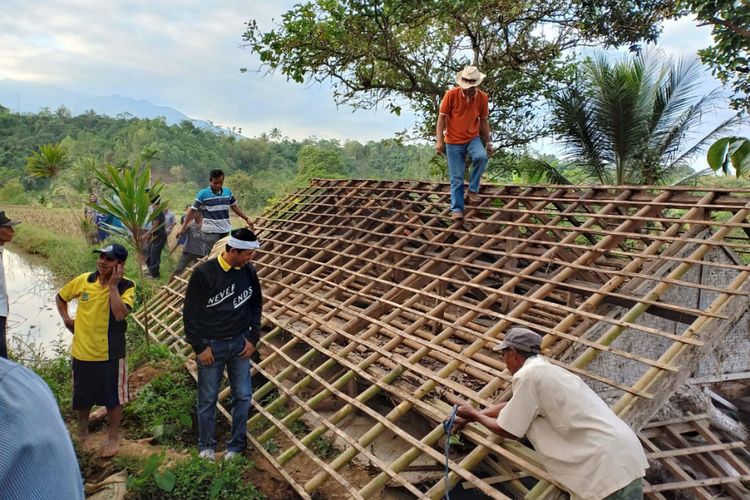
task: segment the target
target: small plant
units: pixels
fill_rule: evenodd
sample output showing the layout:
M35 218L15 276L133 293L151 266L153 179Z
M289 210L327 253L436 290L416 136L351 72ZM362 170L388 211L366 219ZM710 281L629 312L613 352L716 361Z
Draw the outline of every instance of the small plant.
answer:
M145 499L178 499L182 500L215 499L221 498L222 500L259 499L265 498L246 477L246 471L254 465L245 459L240 458L227 462L216 462L203 460L193 453L189 459L180 461L165 469L159 476L155 476L161 460L148 471L149 463L138 476L128 482L128 491L134 498ZM156 477L160 477L161 485L156 482ZM170 485L172 489L166 490L163 486ZM173 484L170 477L174 477ZM172 474L166 478L167 473Z
M274 439L269 439L269 440L262 444L263 447L269 454L274 455L279 451L279 446Z
M173 366L166 372L156 377L140 390L137 398L124 408L125 415L128 419L128 427L130 435L134 438L152 437L164 443L178 444L185 444L192 443L191 431L195 409L195 388L193 379L177 366Z
M340 452L331 441L321 436L312 441L311 446L312 450L316 453L317 456L323 459L330 459L338 456Z
M151 455L147 458L143 469L137 476L129 475L126 483L128 490L133 490L146 485L153 481L153 484L162 491L168 493L173 491L176 481L175 473L168 469L161 472L158 470L164 459L165 453Z

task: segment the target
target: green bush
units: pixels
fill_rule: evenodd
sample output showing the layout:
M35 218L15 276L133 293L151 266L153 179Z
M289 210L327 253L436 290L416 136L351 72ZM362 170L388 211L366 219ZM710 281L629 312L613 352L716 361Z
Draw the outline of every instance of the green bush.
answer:
M193 453L189 459L177 463L158 472L152 465L148 471L144 465L137 476L131 476L128 498L139 499L171 499L190 500L219 499L226 500L257 499L265 498L249 480L245 474L254 464L240 457L228 462L215 462L204 460ZM149 462L161 462L159 455L156 459L149 458Z
M129 436L134 439L153 437L167 444L176 444L183 445L192 444L193 438L191 432L195 410L195 385L193 379L181 366L179 360L175 358L165 373L160 374L143 387L136 398L123 408L124 414L126 419Z

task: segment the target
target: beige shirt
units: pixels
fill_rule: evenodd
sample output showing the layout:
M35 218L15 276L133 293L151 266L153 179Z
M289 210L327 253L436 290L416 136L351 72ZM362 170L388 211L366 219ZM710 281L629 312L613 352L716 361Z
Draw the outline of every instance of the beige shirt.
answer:
M520 438L527 435L549 473L576 497L584 499L600 499L624 487L637 478L644 476L648 463L640 442L632 430L577 376L560 367L553 365L540 356L529 358L512 379L513 396L498 415L497 422L506 431Z

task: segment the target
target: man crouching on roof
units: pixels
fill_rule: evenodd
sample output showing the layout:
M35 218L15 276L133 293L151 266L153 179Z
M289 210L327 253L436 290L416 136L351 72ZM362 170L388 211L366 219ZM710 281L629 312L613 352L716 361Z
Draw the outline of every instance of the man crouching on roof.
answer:
M630 500L643 498L641 479L645 474L648 463L640 442L632 430L577 376L560 367L550 363L541 356L541 336L527 328L511 328L500 345L495 349L500 351L505 364L512 375L512 396L510 400L479 411L467 404L458 407L453 432L462 428L469 422L479 422L493 432L506 438L519 439L526 435L549 473L577 498Z
M252 392L249 360L260 337L262 298L260 285L255 268L250 262L254 252L260 245L257 237L250 229L243 228L232 231L224 250L215 258L206 261L196 267L189 280L184 302L183 319L186 338L196 353L198 372L197 412L199 433L198 445L200 457L210 460L215 460L215 415L220 383L226 367L232 398L232 419L231 434L224 460L230 460L243 452L246 447L246 432Z

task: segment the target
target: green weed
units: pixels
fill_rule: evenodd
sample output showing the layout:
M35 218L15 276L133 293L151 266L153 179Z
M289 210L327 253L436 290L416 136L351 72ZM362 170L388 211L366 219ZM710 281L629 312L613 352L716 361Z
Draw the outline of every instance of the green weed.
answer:
M156 464L147 470L145 466L133 480L129 480L129 497L137 499L178 499L183 500L212 499L232 500L265 498L246 477L246 471L254 465L243 457L227 462L214 462L201 459L194 452L189 459L177 462L159 472L160 458L152 459ZM159 483L154 475L159 474Z
M190 445L194 440L191 432L195 410L195 385L193 379L175 362L166 372L156 377L140 390L136 398L124 407L124 414L127 419L127 428L130 436L135 439L147 437L153 437L166 444Z

